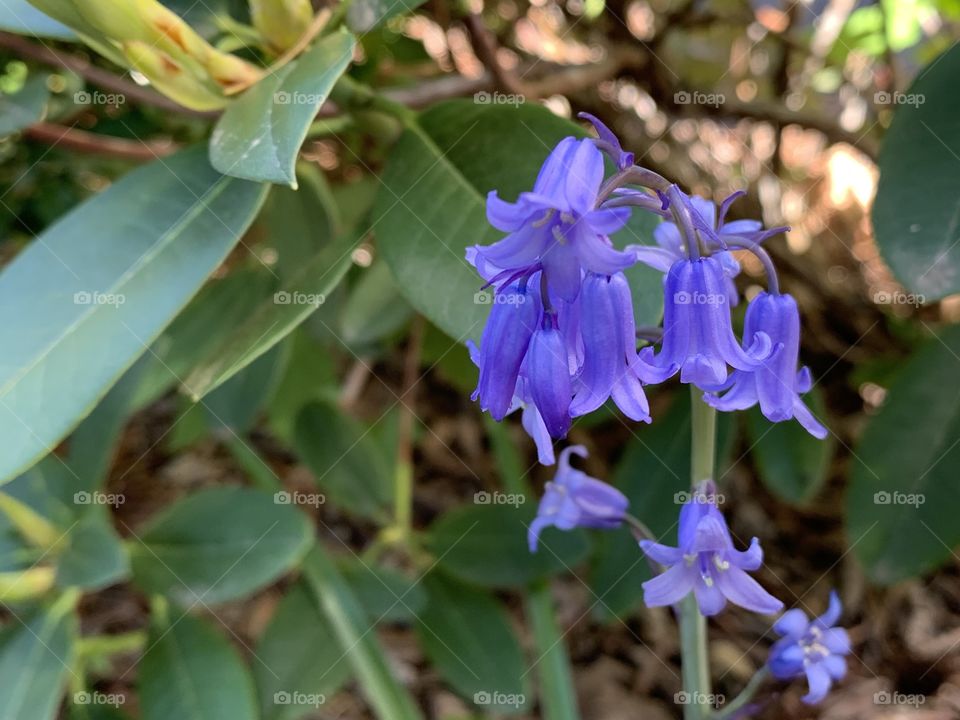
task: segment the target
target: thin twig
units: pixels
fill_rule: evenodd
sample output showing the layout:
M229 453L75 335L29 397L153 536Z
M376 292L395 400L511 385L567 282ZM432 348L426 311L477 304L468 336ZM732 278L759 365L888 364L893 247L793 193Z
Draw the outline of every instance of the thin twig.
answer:
M171 140L162 141L154 140L147 141L119 138L46 122L38 122L25 129L24 133L28 138L63 148L67 148L81 153L105 155L137 161L151 161L175 152L180 146Z
M497 44L495 36L486 26L481 15L477 13L470 13L464 19L471 41L474 50L477 56L494 78L498 87L509 93L520 95L527 95L528 91L526 85L518 76L502 65L497 56Z

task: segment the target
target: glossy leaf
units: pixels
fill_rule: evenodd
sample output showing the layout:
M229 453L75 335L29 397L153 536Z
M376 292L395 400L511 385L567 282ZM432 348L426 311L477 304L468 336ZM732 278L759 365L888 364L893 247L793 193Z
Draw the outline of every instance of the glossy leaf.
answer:
M315 116L339 77L344 73L352 58L355 40L348 32L336 32L318 41L312 48L279 70L268 74L229 106L218 122L211 138L210 155L212 165L225 174L237 177L296 186L295 164L300 147Z
M438 559L438 563L448 574L469 582L492 587L519 587L551 574L575 569L588 553L589 548L584 531L563 532L550 527L543 532L538 552L530 553L527 544L527 530L536 512L532 502L516 507L509 505L469 505L456 508L444 514L429 528L428 546Z
M147 649L138 666L139 688L143 720L209 720L213 718L229 718L233 720L254 720L258 717L253 684L249 672L237 652L220 632L201 619L177 612L171 618L167 612L155 611L146 645Z
M335 564L322 548L317 548L304 560L303 569L306 582L330 621L342 647L351 649L346 655L355 672L363 693L379 720L420 720L422 716L408 693L393 675L384 652L370 626L366 613Z
M135 583L148 592L165 595L182 606L189 607L197 603L213 604L241 597L275 580L300 560L310 544L311 532L307 518L291 505L276 503L273 497L260 491L236 487L216 487L199 491L167 508L149 522L146 528L138 531L129 547Z
M77 587L87 590L97 590L126 578L129 573L129 562L120 539L112 525L110 515L106 506L88 506L87 510L70 530L65 542L65 549L57 559L57 584L62 588Z
M904 365L889 388L884 406L869 422L851 460L852 481L847 497L848 537L853 550L873 580L886 585L933 569L953 557L953 550L960 542L960 525L955 521L960 510L960 491L956 479L960 463L960 385L956 380L960 364L960 327L953 326L929 341Z
M25 0L4 0L0 5L0 29L19 34L61 40L75 40L75 35L69 28L45 14Z
M13 94L0 93L0 137L11 134L43 119L49 95L49 91L46 84L48 75L44 74L30 76L17 93ZM0 5L0 15L4 12Z
M312 403L301 411L296 424L294 441L297 452L313 473L317 484L327 496L328 501L358 515L383 520L391 507L393 475L385 454L368 430L360 423L328 404Z
M275 346L324 303L326 296L334 290L349 269L351 246L347 243L337 243L326 247L304 264L299 273L283 284L277 292L262 301L242 323L212 346L184 382L194 400L198 400L213 390Z
M307 701L319 701L333 695L349 678L351 670L344 651L329 622L309 588L301 583L292 587L279 604L257 647L253 670L260 698L261 713L264 720L292 720L315 711L315 706Z
M78 424L175 316L236 243L257 212L264 195L263 187L220 175L210 168L201 149L191 149L134 171L51 226L0 272L0 306L10 311L0 326L0 343L5 349L0 371L0 431L8 447L0 462L0 478L7 479L34 462Z
M894 119L884 141L879 160L880 176L872 218L881 254L896 276L911 292L920 296L905 301L929 302L960 291L960 178L956 170L960 152L960 99L955 90L957 77L960 72L960 45L955 45L921 71L907 93L897 93ZM877 302L889 302L893 297L878 296Z
M504 714L520 712L524 709L529 691L527 668L521 649L511 627L509 618L500 602L487 592L452 580L439 573L432 573L423 581L428 601L417 625L417 634L423 650L441 676L462 696L478 705L477 711Z
M74 599L71 595L65 595L49 606L35 611L21 620L9 623L0 633L0 707L4 717L19 720L54 720L59 702L70 676L74 640L77 632L77 621L73 611Z
M413 310L403 298L386 264L379 260L364 271L356 283L351 289L350 294L343 308L341 318L341 336L344 343L354 347L371 344L397 331L407 323L413 315Z
M426 596L419 577L411 577L399 571L367 563L358 557L350 560L344 560L339 563L340 570L369 617L372 623L409 622L422 610L426 601Z

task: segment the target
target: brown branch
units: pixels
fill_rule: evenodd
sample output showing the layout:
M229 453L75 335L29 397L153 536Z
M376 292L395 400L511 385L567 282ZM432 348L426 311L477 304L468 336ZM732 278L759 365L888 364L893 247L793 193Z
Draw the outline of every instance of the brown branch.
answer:
M93 133L87 131L46 122L38 122L25 129L24 134L30 139L83 153L105 155L136 161L151 161L159 157L163 157L176 151L180 147L172 141L136 141Z
M464 19L474 51L482 63L492 75L498 88L515 95L526 95L530 93L526 85L520 78L502 65L497 56L497 42L495 36L486 26L481 15L477 13L469 13Z
M217 113L192 110L149 88L140 86L110 71L95 65L85 58L72 54L59 51L21 36L5 32L0 32L0 47L10 50L20 56L43 64L66 69L82 77L91 83L109 91L123 95L128 99L176 113L193 115L201 117L215 117Z

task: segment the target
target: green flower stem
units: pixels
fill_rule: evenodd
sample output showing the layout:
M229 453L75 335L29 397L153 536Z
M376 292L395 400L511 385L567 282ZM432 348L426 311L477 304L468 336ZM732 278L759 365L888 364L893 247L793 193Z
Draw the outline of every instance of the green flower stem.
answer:
M735 699L713 715L713 720L725 720L732 717L753 699L759 689L770 675L766 666L763 666L755 673L743 690L739 693Z
M687 693L688 703L684 707L684 720L702 720L710 714L709 698L711 690L707 649L707 630L706 619L699 611L695 597L691 592L680 605L680 636L682 660L682 677L683 689ZM716 431L716 411L701 400L701 391L691 385L691 408L692 430L691 459L691 483L694 487L701 481L712 478L714 470Z

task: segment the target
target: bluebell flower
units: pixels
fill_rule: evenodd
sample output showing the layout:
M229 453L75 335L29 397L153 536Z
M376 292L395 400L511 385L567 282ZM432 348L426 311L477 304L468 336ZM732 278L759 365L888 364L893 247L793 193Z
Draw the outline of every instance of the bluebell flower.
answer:
M763 554L757 538L753 538L749 550L739 551L735 549L726 521L714 502L711 491L697 491L682 507L679 522L679 546L675 548L647 540L640 541L641 550L651 559L667 567L663 573L643 584L645 605L651 607L675 605L690 593L694 592L701 614L712 617L722 611L728 601L752 611L764 614L776 613L782 609L783 603L768 593L746 572L758 570L762 564Z
M584 280L579 303L581 317L579 323L583 346L583 359L582 368L576 383L577 390L570 408L570 415L579 416L594 411L611 397L624 414L636 421L650 422L649 405L641 384L641 375L646 368L639 360L636 348L636 333L631 293L627 280L621 272L607 277L588 272Z
M764 416L773 423L796 418L806 430L819 439L825 438L828 432L803 402L799 395L810 390L812 383L808 368L797 370L799 353L800 320L797 302L788 294L776 294L761 292L748 304L745 320L745 338L765 333L773 343L773 354L753 370L735 370L726 382L716 388L703 387L714 392L725 392L722 396L709 393L704 396L704 401L721 411L743 410L758 404Z
M836 592L831 592L828 610L821 616L811 621L801 609L793 609L783 614L775 624L773 629L783 637L772 646L768 662L771 673L780 680L790 680L806 675L809 691L801 699L808 704L818 703L825 697L834 682L842 679L846 675L847 665L845 657L851 652L849 636L844 629L835 627L842 611L842 606Z
M632 152L624 151L618 138L601 120L589 113L581 112L578 117L588 120L593 126L598 136L593 142L612 159L619 171L634 165L634 156Z
M568 351L561 331L554 315L545 313L540 327L534 332L530 342L526 371L530 395L540 414L550 435L555 438L564 437L570 428L572 418L569 411L572 397L572 389L569 367Z
M699 220L695 225L704 225L713 229L720 242L725 243L745 238L752 239L761 237L762 223L755 220L741 220L725 222L725 213L731 202L743 193L736 193L725 200L721 207L721 214L719 218L716 207L713 202L698 196L689 196L689 207ZM668 221L659 224L654 231L655 246L630 246L639 261L666 273L675 262L688 256L688 252L681 232L676 223ZM734 281L742 268L732 253L726 250L719 250L713 254L722 262L724 270L724 285L730 306L736 306L740 299Z
M528 530L528 542L531 553L536 551L540 533L547 527L554 526L562 530L570 530L578 527L608 529L619 527L623 521L628 507L628 500L619 490L570 466L569 460L572 453L585 458L588 454L584 446L570 446L561 451L557 472L553 481L547 484L536 515Z
M579 293L582 270L611 275L636 263L633 253L616 250L607 236L621 229L629 219L630 208L595 208L604 174L603 154L592 141L567 137L548 155L531 192L522 193L514 204L500 199L494 190L487 197L487 216L490 224L509 235L490 246L477 246L468 251L468 258L486 278L496 269L506 279L519 273L527 275L542 269L550 289L566 302L573 302Z
M473 400L479 399L482 409L490 412L491 416L498 421L502 420L511 410L521 369L534 333L539 326L542 313L538 296L530 290L525 281L506 287L496 292L489 318L482 334L479 352L475 354L479 372L478 386L472 395Z
M680 370L682 381L705 389L725 383L728 375L727 365L740 370L752 370L760 366L772 347L767 333L758 332L749 337L752 343L748 352L741 347L733 333L730 308L725 285L725 274L722 262L713 255L692 259L680 259L671 266L664 281L665 293L664 325L661 351L655 355L651 346L640 351L640 359L648 368L646 372L650 382L661 382Z

